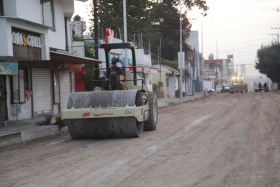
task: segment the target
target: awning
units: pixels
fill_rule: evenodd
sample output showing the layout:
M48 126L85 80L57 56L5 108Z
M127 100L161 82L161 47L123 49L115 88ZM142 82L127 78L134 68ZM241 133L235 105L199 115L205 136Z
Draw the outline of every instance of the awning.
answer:
M58 66L59 67L62 65L67 65L71 64L73 65L92 64L100 64L103 62L102 61L95 59L83 57L73 56L75 55L66 54L55 52L50 52L50 60L19 60L19 68L27 68L25 67L32 68L47 69L54 70L58 70Z

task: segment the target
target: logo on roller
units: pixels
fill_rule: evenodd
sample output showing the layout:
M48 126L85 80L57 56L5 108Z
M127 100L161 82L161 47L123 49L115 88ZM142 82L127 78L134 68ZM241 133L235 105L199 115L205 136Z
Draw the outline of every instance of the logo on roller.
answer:
M89 112L85 112L87 113L83 113L82 117L88 117L92 114Z

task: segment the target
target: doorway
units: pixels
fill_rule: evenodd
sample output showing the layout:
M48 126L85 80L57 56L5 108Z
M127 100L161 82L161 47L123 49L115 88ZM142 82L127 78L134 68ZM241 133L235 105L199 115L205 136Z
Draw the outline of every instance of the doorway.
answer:
M6 98L7 100L6 83L5 85L6 76L4 75L0 75L0 121L6 121L7 119L7 113Z

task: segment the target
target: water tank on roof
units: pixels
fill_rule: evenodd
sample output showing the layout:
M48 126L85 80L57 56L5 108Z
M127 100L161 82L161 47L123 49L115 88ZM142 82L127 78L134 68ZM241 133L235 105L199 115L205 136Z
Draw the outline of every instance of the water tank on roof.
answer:
M209 60L213 60L214 59L214 55L211 53L209 56Z
M77 14L74 18L74 21L81 21L81 17L78 15Z

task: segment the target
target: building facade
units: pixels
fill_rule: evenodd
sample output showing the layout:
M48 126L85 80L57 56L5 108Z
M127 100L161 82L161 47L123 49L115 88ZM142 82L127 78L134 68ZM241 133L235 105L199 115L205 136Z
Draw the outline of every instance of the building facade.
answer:
M74 72L80 72L85 63L97 64L101 61L75 56L72 45L72 26L70 20L74 12L74 0L0 0L0 91L2 97L0 100L0 121L13 121L17 119L27 119L42 115L48 115L59 114L62 109L66 107L69 94L75 90L75 81Z

